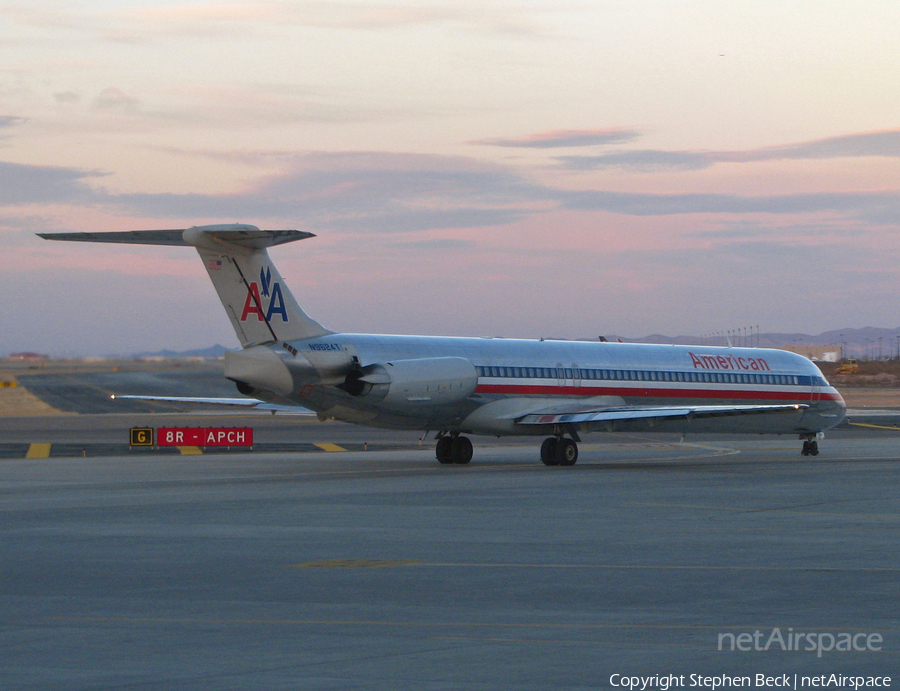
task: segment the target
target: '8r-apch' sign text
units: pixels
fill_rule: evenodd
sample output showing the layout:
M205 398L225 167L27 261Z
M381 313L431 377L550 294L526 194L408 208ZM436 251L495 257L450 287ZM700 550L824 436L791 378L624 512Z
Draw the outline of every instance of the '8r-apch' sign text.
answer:
M158 428L157 433L157 446L253 446L253 428Z

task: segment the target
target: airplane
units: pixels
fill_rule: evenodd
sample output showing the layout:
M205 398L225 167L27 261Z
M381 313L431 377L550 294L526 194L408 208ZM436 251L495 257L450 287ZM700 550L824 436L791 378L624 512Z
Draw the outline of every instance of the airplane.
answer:
M799 435L804 456L819 454L818 441L845 418L845 402L810 359L777 349L574 341L334 333L310 317L300 307L270 259L267 248L315 236L300 230L261 230L255 226L237 223L196 226L188 229L38 234L48 240L191 246L198 251L243 349L225 354L224 374L247 399L169 398L165 400L246 405L275 411L301 407L315 412L320 420L332 419L366 426L436 432L436 459L442 464L465 465L473 458L473 444L466 435L544 436L539 458L547 466L574 466L582 434L591 432L744 433ZM135 396L149 401L165 397Z

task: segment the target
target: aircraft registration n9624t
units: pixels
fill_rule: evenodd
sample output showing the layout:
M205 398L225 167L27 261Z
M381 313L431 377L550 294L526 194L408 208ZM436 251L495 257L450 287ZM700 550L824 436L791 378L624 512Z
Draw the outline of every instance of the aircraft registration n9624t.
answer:
M473 456L472 442L464 434L544 436L539 456L545 465L574 465L581 433L605 431L792 434L803 440L802 454L816 456L823 432L845 419L845 402L811 361L794 353L773 349L567 341L353 334L332 332L304 313L268 256L267 247L312 237L311 233L294 230L262 230L252 225L226 224L179 229L100 233L56 233L39 235L52 240L191 246L197 249L241 344L241 351L226 353L224 374L247 399L171 398L167 400L251 406L275 411L300 406L315 411L321 420L332 419L368 426L436 432L436 460L446 464L467 464ZM162 397L136 396L147 401Z

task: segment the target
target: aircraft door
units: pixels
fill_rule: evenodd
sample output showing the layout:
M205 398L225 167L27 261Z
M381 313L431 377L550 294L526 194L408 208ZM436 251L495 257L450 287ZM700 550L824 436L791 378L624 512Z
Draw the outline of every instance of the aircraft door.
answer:
M821 399L821 386L815 381L812 386L811 393L811 397L810 401L812 405L816 405Z
M560 386L570 390L580 385L580 379L578 369L574 366L563 367L562 365L558 365L557 369Z

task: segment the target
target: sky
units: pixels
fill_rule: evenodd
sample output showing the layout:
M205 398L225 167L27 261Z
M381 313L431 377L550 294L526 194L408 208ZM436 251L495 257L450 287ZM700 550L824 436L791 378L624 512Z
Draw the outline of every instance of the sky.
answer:
M335 331L537 338L701 334L758 325L764 331L819 333L830 329L897 326L900 281L900 3L760 0L440 2L397 1L198 2L0 1L0 354L24 351L83 356L238 344L196 253L192 249L50 243L34 233L179 228L223 221L310 231L318 237L270 250L286 282L308 314Z

